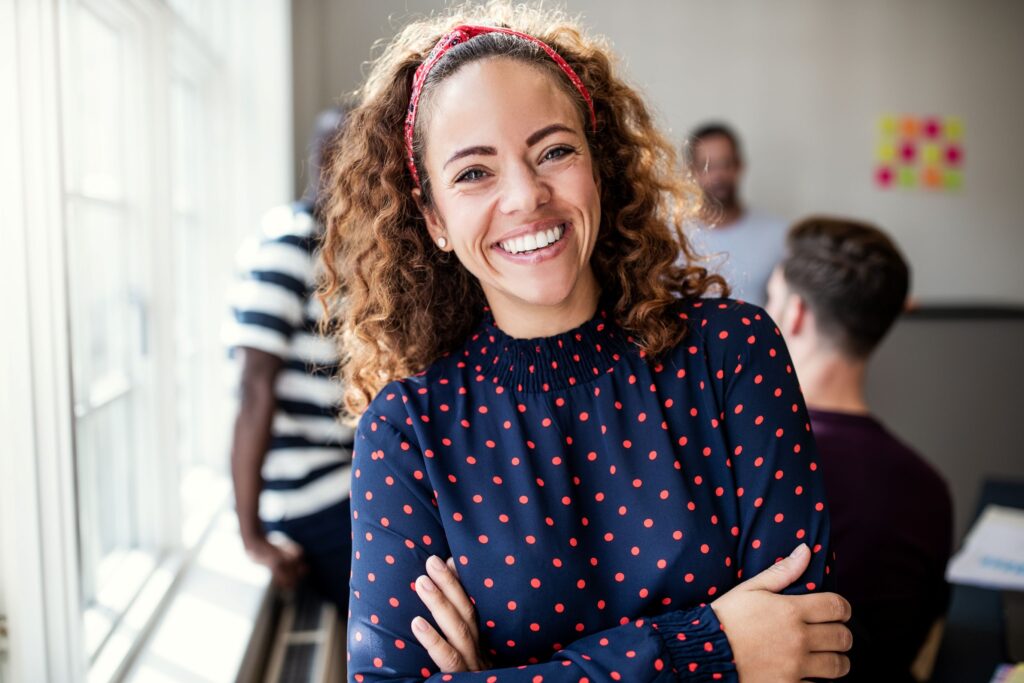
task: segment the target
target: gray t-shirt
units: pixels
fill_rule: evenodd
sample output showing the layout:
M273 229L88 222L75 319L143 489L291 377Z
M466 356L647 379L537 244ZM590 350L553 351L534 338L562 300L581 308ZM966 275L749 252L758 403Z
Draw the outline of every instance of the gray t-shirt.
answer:
M692 246L699 256L707 258L708 269L725 277L732 289L731 296L761 306L765 306L767 282L775 266L783 257L788 226L783 220L748 210L736 222L724 227L711 227L698 223L686 227L686 234Z

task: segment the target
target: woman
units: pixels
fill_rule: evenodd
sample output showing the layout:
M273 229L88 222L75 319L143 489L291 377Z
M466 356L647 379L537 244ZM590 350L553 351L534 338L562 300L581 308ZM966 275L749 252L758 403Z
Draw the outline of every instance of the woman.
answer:
M348 410L359 418L353 473L353 557L348 648L351 680L523 681L786 680L844 674L848 607L837 595L778 596L814 591L826 578L827 520L807 417L782 339L761 309L725 299L700 298L725 284L698 267L678 230L686 187L675 179L672 148L655 130L640 97L614 75L606 49L551 12L493 5L408 27L376 62L333 167L325 259L331 274L323 293L341 322ZM680 243L686 265L676 265Z

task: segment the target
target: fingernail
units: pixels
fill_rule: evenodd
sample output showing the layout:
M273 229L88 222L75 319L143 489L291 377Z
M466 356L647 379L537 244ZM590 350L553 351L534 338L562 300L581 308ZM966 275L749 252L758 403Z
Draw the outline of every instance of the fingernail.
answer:
M436 571L442 571L445 567L444 561L437 556L433 555L428 558L427 565L428 567L433 569Z
M417 579L417 583L424 591L429 592L436 592L436 586L427 575L422 575Z
M426 632L428 629L428 625L425 619L421 617L417 616L412 622L413 628L417 631L422 632Z
M798 558L803 556L809 549L806 543L800 543L791 553L790 558Z

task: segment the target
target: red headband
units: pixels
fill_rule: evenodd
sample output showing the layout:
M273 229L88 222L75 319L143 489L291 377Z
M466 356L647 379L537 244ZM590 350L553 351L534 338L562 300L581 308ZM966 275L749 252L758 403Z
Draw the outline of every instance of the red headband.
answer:
M419 175L415 165L413 145L415 123L418 105L424 83L429 73L441 58L452 48L477 36L489 33L501 33L515 36L528 41L541 48L559 67L568 77L588 105L592 130L596 131L597 125L592 99L585 85L569 64L551 47L535 37L506 28L482 26L461 25L444 35L436 44L427 57L417 69L414 75L410 100L405 122L404 133L408 167L416 187L420 187Z

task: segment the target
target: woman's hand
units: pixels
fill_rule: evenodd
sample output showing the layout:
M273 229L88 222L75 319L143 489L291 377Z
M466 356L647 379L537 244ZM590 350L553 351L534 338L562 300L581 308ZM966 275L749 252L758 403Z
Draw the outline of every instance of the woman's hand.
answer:
M844 655L852 646L852 634L844 624L851 617L851 607L845 599L833 592L794 596L777 594L798 579L808 566L811 553L806 544L801 544L790 556L727 592L711 604L725 631L734 655L739 678L744 683L763 681L798 681L810 678L840 678L850 671L849 659Z
M439 634L424 617L417 616L412 622L413 633L442 673L485 670L490 666L479 650L479 632L474 607L458 578L454 562L450 557L447 564L436 556L431 556L426 563L427 574L417 578L414 590L428 609L443 633Z

